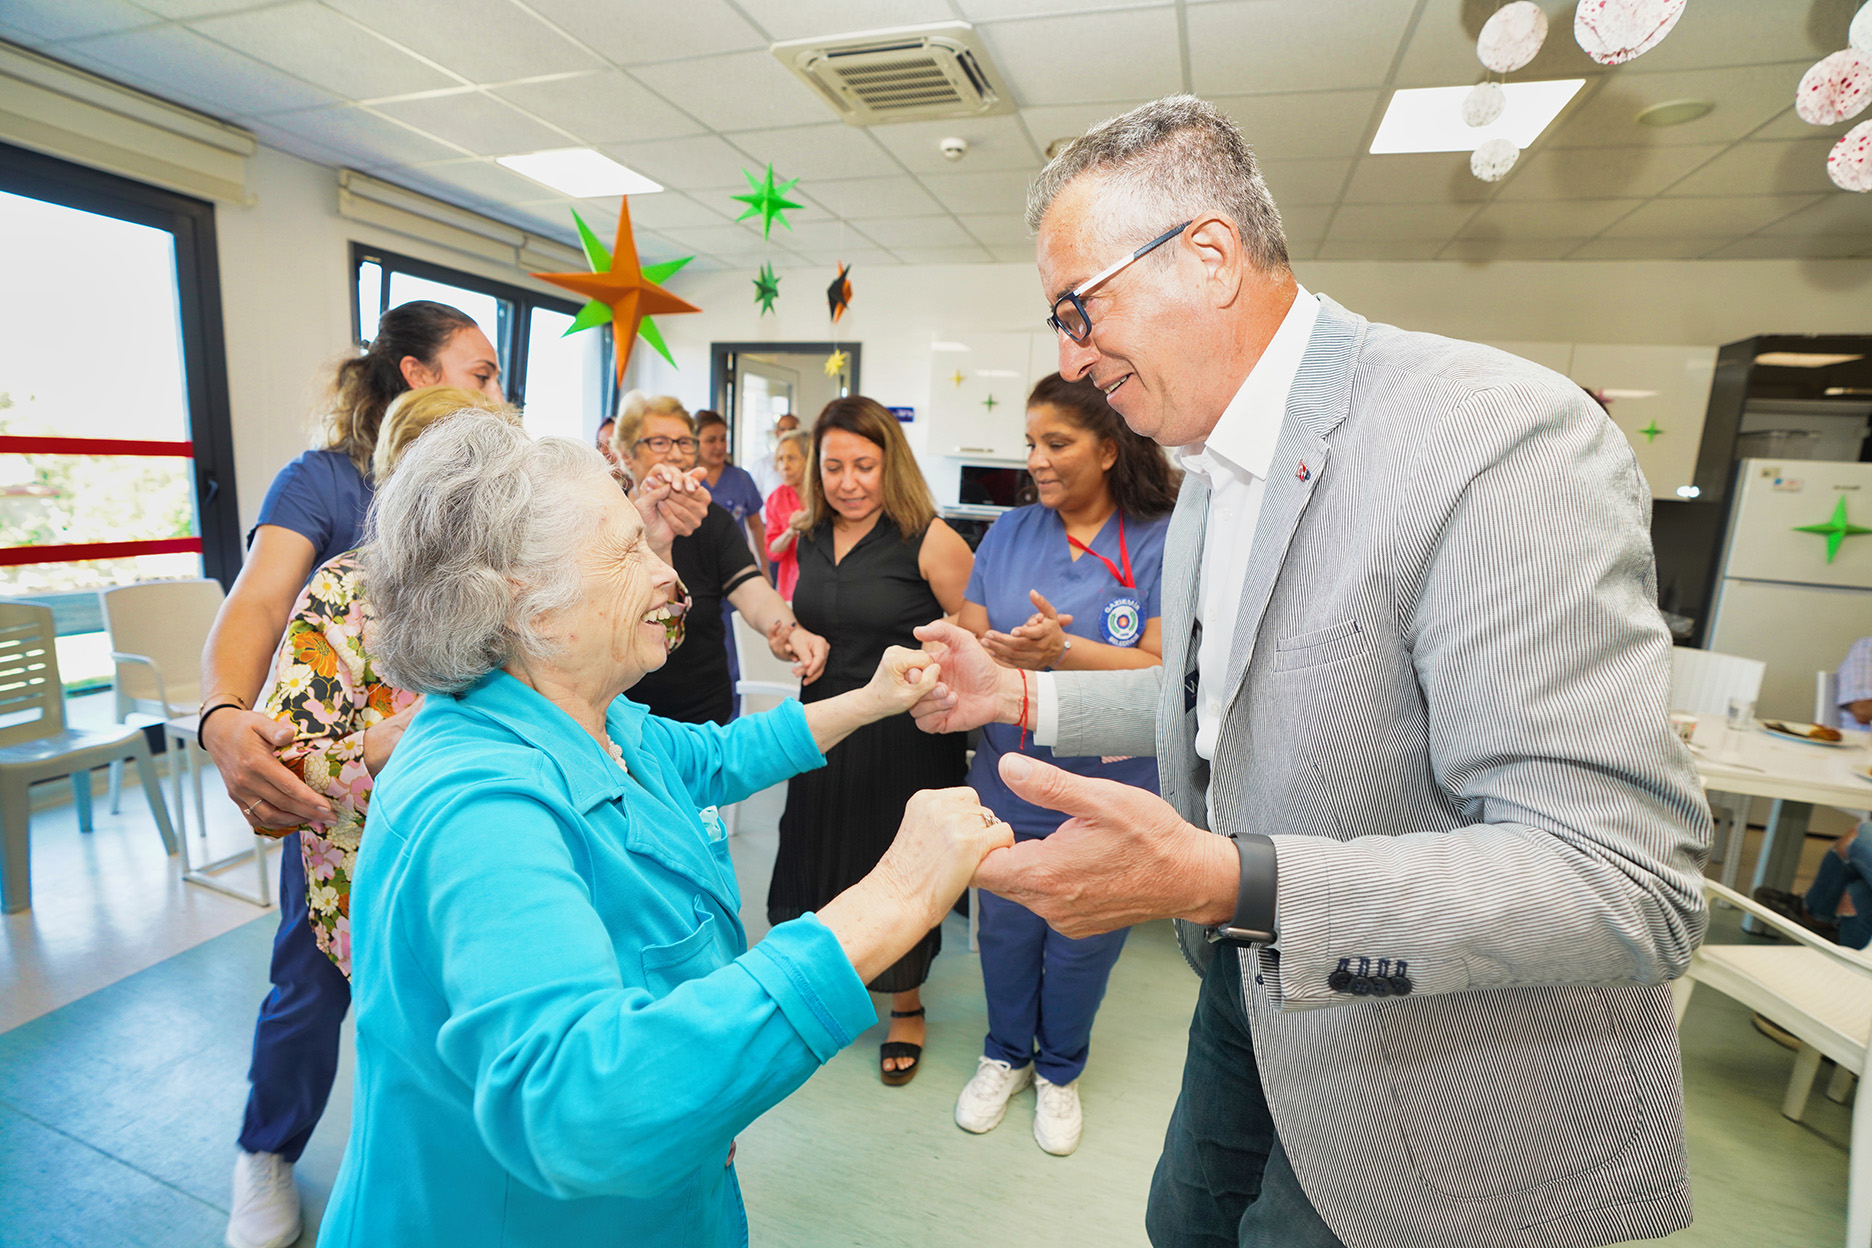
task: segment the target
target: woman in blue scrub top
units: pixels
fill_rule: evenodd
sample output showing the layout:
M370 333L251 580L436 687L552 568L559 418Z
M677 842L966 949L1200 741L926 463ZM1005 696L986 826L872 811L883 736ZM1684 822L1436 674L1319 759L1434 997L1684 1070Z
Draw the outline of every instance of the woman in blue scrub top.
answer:
M1163 547L1178 481L1159 447L1129 430L1092 382L1067 382L1055 373L1036 385L1027 406L1028 465L1040 502L1004 513L979 546L959 623L978 635L997 662L1026 670L1142 668L1161 663L1159 593ZM1011 1097L1032 1082L1038 1091L1034 1135L1042 1149L1061 1156L1076 1150L1083 1127L1076 1081L1086 1064L1094 1016L1124 942L1125 930L1080 940L1063 937L1023 906L980 891L979 941L990 1028L976 1074L957 1099L956 1121L977 1134L999 1125ZM1082 774L1158 789L1155 759L1058 758L1009 725L985 727L967 780L987 806L1014 828L1017 839L1043 839L1063 818L1016 797L999 778L1000 755L1014 750Z

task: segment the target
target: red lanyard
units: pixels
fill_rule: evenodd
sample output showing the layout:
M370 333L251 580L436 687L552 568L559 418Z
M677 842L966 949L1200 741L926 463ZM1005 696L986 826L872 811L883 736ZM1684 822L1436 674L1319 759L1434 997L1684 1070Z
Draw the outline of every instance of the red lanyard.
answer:
M1125 537L1123 516L1121 511L1118 517L1118 533L1121 559L1123 566L1121 573L1119 566L1069 534L1068 539L1070 545L1100 560L1125 589L1136 589L1135 581L1128 556L1128 550Z

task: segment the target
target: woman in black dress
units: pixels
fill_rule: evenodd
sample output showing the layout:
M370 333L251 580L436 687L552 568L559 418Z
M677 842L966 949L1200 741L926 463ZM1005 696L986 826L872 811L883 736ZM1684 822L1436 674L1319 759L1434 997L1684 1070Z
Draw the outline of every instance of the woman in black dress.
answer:
M823 677L802 689L803 701L816 701L865 684L888 645L919 646L912 629L960 609L974 558L965 542L935 514L933 501L895 417L872 399L854 396L829 403L815 425L803 507L797 516L799 574L793 605L802 626L830 642ZM909 797L921 789L960 786L965 772L965 736L923 734L906 713L861 728L829 753L827 766L791 780L768 902L769 921L777 924L814 910L872 870L892 839ZM919 990L940 947L940 929L933 929L913 950L868 986L892 997L890 1036L879 1052L883 1081L894 1086L909 1082L920 1058L925 1024Z

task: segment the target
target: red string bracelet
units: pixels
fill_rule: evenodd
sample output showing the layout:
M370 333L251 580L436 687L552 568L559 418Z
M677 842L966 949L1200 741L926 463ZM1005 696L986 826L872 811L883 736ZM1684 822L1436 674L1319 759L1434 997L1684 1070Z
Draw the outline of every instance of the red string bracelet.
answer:
M1023 689L1023 698L1020 716L1020 735L1018 748L1024 751L1027 730L1028 704L1027 678L1025 669L1016 669L1020 671Z

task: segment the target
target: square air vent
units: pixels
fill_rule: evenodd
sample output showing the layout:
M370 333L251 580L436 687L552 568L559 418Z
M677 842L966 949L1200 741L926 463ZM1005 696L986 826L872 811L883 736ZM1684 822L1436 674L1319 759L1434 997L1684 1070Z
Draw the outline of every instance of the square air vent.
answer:
M1015 107L970 24L955 21L824 38L795 40L773 45L772 54L825 98L847 123L861 126L900 121L983 116L1013 112Z

